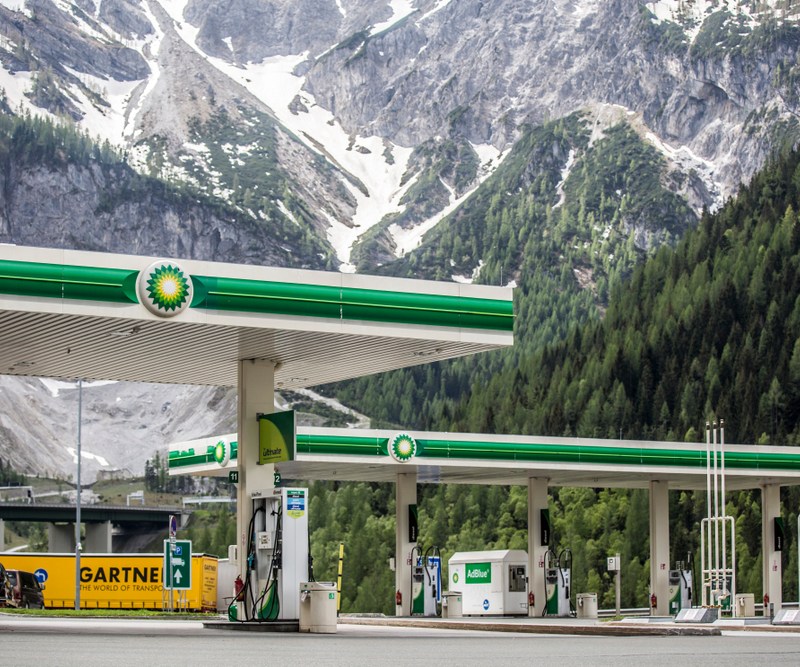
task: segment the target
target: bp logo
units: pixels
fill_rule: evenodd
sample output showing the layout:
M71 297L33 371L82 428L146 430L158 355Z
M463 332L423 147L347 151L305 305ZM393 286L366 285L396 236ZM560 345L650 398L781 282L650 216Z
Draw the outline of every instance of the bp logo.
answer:
M162 260L153 263L140 274L138 284L139 298L147 309L160 316L174 316L183 311L191 302L193 288L191 279L177 263Z
M456 585L459 581L459 576L458 572L454 572L452 577L453 583L456 583Z
M213 453L215 461L221 466L226 466L230 460L230 444L223 440L219 440L214 447Z
M399 462L407 462L415 456L417 449L417 443L409 434L403 433L399 433L390 439L388 447L388 451L392 458Z

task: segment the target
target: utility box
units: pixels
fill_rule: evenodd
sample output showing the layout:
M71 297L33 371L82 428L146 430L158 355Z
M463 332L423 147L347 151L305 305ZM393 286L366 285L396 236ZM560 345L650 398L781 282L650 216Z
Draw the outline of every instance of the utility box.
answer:
M458 592L447 591L442 594L443 601L442 610L442 618L461 618L463 615L462 593Z
M583 593L576 595L576 617L582 619L598 619L598 610L597 593Z
M299 620L299 631L303 632L332 634L337 632L337 593L336 584L331 582L301 582L300 587Z
M461 591L462 601L462 612L464 616L503 615L528 615L527 592L527 577L528 555L524 550L497 550L493 551L459 552L451 557L448 562L449 589Z
M754 594L751 593L735 594L735 613L736 617L740 618L755 617L755 605Z

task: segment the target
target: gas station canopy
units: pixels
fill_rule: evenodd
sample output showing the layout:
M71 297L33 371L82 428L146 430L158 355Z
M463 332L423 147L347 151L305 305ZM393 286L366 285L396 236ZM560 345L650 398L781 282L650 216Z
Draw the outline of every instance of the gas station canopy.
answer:
M547 478L550 486L572 486L598 488L646 488L654 481L665 482L670 489L701 490L706 489L708 456L706 444L602 439L379 430L297 426L294 459L275 464L284 479L377 482L395 482L399 473L413 473L420 483L508 485L525 485L531 477ZM800 447L742 445L725 446L725 470L728 490L756 488L766 484L793 485L800 483ZM206 476L222 476L239 467L237 436L233 433L169 445L169 475L190 474ZM393 445L400 437L412 445L406 457L393 456ZM221 440L231 454L224 461L215 456L216 446Z
M239 360L264 359L274 362L276 389L312 386L508 346L513 342L512 290L508 288L195 261L0 245L0 374L224 386L236 386Z

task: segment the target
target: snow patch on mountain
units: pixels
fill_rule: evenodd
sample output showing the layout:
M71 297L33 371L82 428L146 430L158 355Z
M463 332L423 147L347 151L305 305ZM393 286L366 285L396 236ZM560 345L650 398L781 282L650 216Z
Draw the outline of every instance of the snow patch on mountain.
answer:
M292 74L296 67L307 59L306 53L295 56L269 58L258 64L249 64L243 69L218 59L209 58L209 62L242 85L271 108L279 120L308 146L357 178L366 190L366 194L347 180L343 181L358 202L351 226L338 225L343 228L332 232L338 238L348 237L349 241L343 248L340 243L336 249L339 259L346 265L349 261L351 247L358 237L378 222L386 215L400 210L401 181L413 148L394 145L377 136L367 137L349 135L330 112L317 104L313 96L302 89L306 78ZM294 114L290 108L295 98L299 98L306 110Z
M344 405L334 398L324 396L312 390L301 388L292 391L307 397L316 402L321 403L335 410L353 418L353 422L348 422L347 428L370 428L371 424L370 418Z
M77 85L70 86L70 93L79 103L80 107L84 114L81 124L90 132L93 137L99 137L100 141L106 140L113 145L117 145L121 137L125 136L128 123L127 112L134 90L147 80L123 81L117 81L113 79L103 79L71 70L65 67L69 71L91 90L99 94L104 100L108 102L108 106L103 106L93 103Z
M692 170L698 173L714 198L713 204L708 207L712 212L721 207L724 201L723 186L715 177L717 171L714 163L697 155L687 146L672 147L651 132L647 132L644 137L665 156L671 164L679 167L681 171L687 173Z
M144 102L156 89L161 76L161 70L158 64L158 55L164 36L157 19L151 10L149 3L145 2L140 6L153 29L153 34L146 39L131 46L139 51L146 60L151 70L151 74L143 85L130 100L130 105L125 114L126 122L123 132L123 139L135 143L140 132L138 120L143 109ZM144 171L149 150L144 148L129 153L129 162L133 167Z
M31 72L19 71L13 74L0 66L0 86L5 92L8 100L17 108L21 107L24 112L28 112L34 115L54 119L54 116L31 104L25 93L31 91L33 78Z
M412 4L412 0L391 0L389 6L393 13L391 17L386 21L372 26L370 34L377 34L389 28L416 11Z
M30 10L26 9L26 0L0 0L0 5L4 6L10 10L13 11L22 13L30 17L31 15Z
M418 18L418 22L424 21L432 16L444 8L452 2L452 0L438 0L434 7L424 14Z
M455 282L462 284L472 284L476 280L477 280L483 267L485 263L483 259L480 259L477 266L473 270L470 276L467 276L455 274L451 275L451 279Z
M654 15L656 24L667 20L683 27L685 34L693 41L699 33L705 20L713 13L724 11L743 20L743 26L751 29L759 23L759 16L774 14L784 20L798 20L800 16L800 7L795 3L788 3L783 0L763 0L757 4L749 1L735 0L695 0L689 3L682 0L659 0L645 5Z
M501 161L502 151L490 144L477 144L470 142L470 145L479 157L480 164L478 172L480 180L483 180L495 170Z
M388 214L403 210L398 201L402 195L401 181L413 148L395 145L377 136L364 137L347 133L331 112L318 105L313 95L303 90L306 77L295 74L297 67L309 59L308 53L267 58L261 62L241 66L205 54L197 44L198 30L182 20L185 0L160 2L175 23L175 27L181 38L209 63L242 86L271 109L279 121L308 146L356 178L366 188L366 193L346 179L342 181L357 201L356 212L349 225L334 221L327 234L342 264L340 270L350 272L356 270L349 262L352 247L359 237ZM401 0L393 6L396 13L407 10L408 0ZM300 112L293 104L297 99L302 103Z
M565 202L565 194L563 190L564 185L571 172L571 170L575 160L575 149L570 149L564 168L561 171L561 179L556 187L556 193L559 198L557 202L553 207L554 210L558 208Z
M502 154L492 146L471 144L482 160L478 170L479 176L475 185L458 198L454 189L442 181L442 183L450 193L449 204L435 215L413 227L405 228L397 224L390 225L388 231L392 238L395 245L395 256L400 258L420 245L425 234L432 229L442 220L465 202L477 189L497 168L508 153Z
M94 461L101 467L108 468L110 464L107 459L100 455L85 451L81 448L81 459L82 463L85 461ZM65 447L66 451L72 456L73 463L77 464L78 460L77 449L72 447Z

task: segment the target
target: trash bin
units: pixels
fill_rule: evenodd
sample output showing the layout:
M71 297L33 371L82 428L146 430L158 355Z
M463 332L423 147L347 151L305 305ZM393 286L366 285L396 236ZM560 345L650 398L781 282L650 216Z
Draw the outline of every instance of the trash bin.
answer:
M329 582L302 582L300 586L300 599L299 628L300 632L321 633L337 633L337 592L335 583Z
M582 594L576 594L576 614L577 618L588 619L598 619L598 612L597 593L584 593Z
M750 593L735 594L735 613L736 617L744 618L745 617L755 617L755 607L754 594Z
M460 618L463 616L462 609L462 593L447 591L442 594L443 601L442 608L442 618Z

